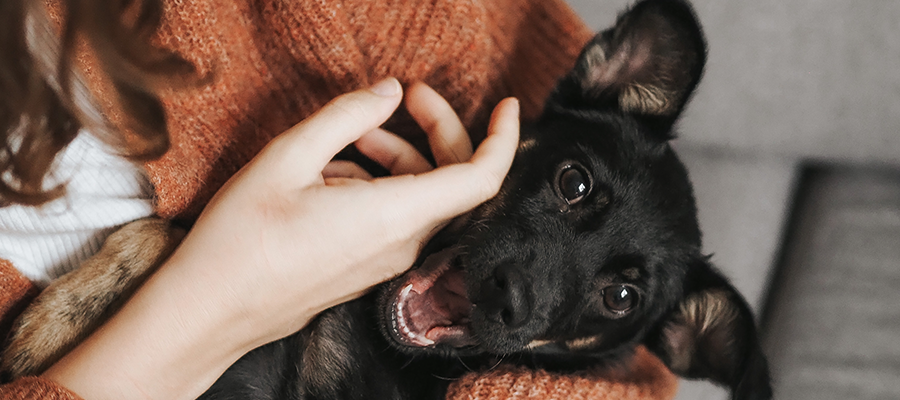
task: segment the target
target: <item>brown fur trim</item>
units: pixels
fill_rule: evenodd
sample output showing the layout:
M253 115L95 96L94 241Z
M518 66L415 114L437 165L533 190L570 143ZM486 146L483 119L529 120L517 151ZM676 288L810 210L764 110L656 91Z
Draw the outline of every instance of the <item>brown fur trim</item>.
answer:
M4 351L0 370L5 377L11 378L39 374L86 337L118 308L144 280L174 249L184 235L182 230L171 227L167 221L155 218L148 218L128 224L110 236L98 253L86 261L77 269L63 276L44 290L16 321L10 336L9 346Z

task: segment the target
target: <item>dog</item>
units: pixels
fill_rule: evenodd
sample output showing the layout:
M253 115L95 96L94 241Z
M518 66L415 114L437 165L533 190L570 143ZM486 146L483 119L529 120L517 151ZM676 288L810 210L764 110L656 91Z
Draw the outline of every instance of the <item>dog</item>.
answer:
M730 388L734 400L761 400L773 397L768 369L749 306L702 252L694 198L688 174L668 142L675 137L673 126L700 80L706 59L706 41L691 5L683 0L642 0L620 15L614 27L602 32L586 45L573 70L559 81L537 122L522 124L520 143L513 164L497 196L451 223L428 244L413 269L356 300L326 310L301 331L248 353L222 375L201 399L436 399L444 397L449 381L470 369L487 368L502 361L558 371L576 371L626 358L639 344L647 347L674 372L684 377L708 379ZM12 376L40 371L84 337L114 309L120 300L134 288L121 282L141 281L184 235L161 220L137 221L112 236L100 253L73 274L47 289L19 321L3 361L3 370ZM97 287L82 292L78 287L99 276L111 276L121 287L107 288L119 296L99 296ZM89 304L71 312L73 292Z

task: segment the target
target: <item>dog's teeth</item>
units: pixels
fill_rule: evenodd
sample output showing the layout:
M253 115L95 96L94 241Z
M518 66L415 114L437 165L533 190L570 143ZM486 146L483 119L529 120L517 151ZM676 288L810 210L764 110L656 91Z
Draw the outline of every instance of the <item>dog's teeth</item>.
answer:
M408 284L401 292L400 297L403 298L407 296L409 294L413 287L413 284Z
M410 284L401 291L400 298L396 305L395 313L394 313L397 319L397 324L403 329L408 329L406 320L404 314L405 303L405 299L412 289L413 284Z
M405 299L413 289L413 285L410 284L403 288L399 296L400 300L396 303L394 315L392 317L396 329L413 343L428 346L432 345L436 342L422 335L420 335L412 331L409 327L404 313L405 305Z
M421 336L417 336L417 338L416 339L426 346L434 345L435 343L434 341L430 339L423 335Z
M409 326L404 313L406 298L413 289L413 285L410 284L403 288L400 294L399 299L395 305L393 315L391 316L393 325L396 330L414 344L425 346L430 346L435 344L435 342L423 335L418 334L412 331Z

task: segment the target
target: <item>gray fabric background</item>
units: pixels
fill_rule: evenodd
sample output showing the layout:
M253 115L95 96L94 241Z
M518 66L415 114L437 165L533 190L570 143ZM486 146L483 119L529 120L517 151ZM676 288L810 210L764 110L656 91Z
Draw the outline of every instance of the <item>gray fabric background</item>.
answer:
M713 261L722 268L760 313L765 309L763 333L774 376L777 399L900 399L900 188L900 1L774 0L694 0L695 7L705 29L710 50L705 76L680 124L680 137L675 143L694 179L706 252L713 253ZM596 30L607 28L631 0L568 0L574 9ZM683 381L678 400L726 400L727 392L708 383Z
M773 286L771 309L766 318L764 344L778 382L776 386L782 399L900 399L900 258L900 171L856 168L822 168L807 174L782 268Z

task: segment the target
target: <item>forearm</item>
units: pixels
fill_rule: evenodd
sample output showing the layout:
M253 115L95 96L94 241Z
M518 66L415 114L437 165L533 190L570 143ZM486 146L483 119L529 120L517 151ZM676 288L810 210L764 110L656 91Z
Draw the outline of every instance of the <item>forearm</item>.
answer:
M206 390L224 370L249 350L261 344L252 322L244 320L232 312L232 308L211 303L222 296L211 296L205 291L217 289L197 282L215 282L196 273L215 269L189 268L169 261L153 276L116 315L69 354L42 375L57 382L88 400L115 399L194 399Z

